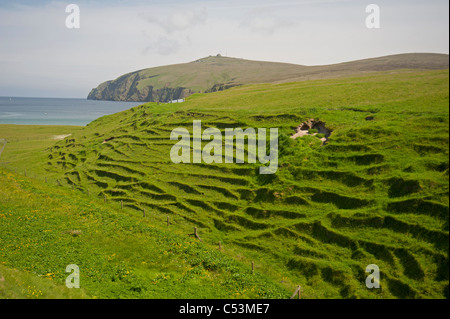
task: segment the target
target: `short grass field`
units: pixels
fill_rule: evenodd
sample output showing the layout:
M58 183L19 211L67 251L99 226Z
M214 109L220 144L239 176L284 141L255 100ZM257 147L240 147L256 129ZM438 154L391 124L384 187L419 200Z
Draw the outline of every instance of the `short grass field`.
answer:
M420 71L402 70L346 78L274 84L248 85L214 93L192 95L184 103L172 104L149 103L96 120L85 127L32 127L0 125L0 138L7 141L0 159L0 297L60 298L289 298L299 284L302 288L302 298L448 298L449 190L448 164L449 148L449 71ZM202 128L279 128L279 168L275 175L258 175L259 164L173 164L169 154L176 141L169 140L172 130L181 126L191 131L193 120L202 120ZM332 132L325 146L315 135L291 139L295 128L308 119L321 119ZM82 289L78 290L64 288L67 264L77 264L80 268ZM365 266L376 263L380 270L380 289L367 289ZM55 141L54 135L69 135L63 139ZM192 235L196 226L200 240Z

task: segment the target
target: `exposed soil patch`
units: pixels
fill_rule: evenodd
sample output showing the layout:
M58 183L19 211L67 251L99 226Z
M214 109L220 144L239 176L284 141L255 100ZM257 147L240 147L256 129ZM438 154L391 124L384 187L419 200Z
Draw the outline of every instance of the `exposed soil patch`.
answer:
M322 141L322 145L324 145L328 142L328 138L331 134L331 130L326 127L325 122L323 122L319 120L312 119L308 119L308 120L302 123L297 127L295 129L296 133L290 137L293 139L297 139L295 138L300 137L307 135L311 135L313 136L318 134L322 134L325 136L319 139ZM310 131L313 130L313 132Z
M114 139L115 139L115 137L111 137L111 138L106 139L101 143L104 144Z
M55 140L62 140L66 138L67 137L71 136L73 134L67 134L63 135L56 135L52 136L52 139Z

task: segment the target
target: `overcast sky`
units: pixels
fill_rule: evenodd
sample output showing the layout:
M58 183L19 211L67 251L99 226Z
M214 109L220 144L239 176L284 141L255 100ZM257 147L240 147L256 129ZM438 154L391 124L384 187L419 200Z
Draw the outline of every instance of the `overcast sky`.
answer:
M285 62L307 65L322 65L393 54L412 52L425 52L448 53L449 43L449 0L300 0L270 1L262 0L170 1L134 0L123 1L89 0L55 1L21 0L10 1L0 0L0 96L65 97L85 98L91 89L104 81L114 79L123 74L148 67L188 62L217 53L228 56L254 60ZM370 29L366 28L366 6L373 3L380 7L380 29ZM68 14L64 11L71 2L80 7L80 29L68 29L65 24Z

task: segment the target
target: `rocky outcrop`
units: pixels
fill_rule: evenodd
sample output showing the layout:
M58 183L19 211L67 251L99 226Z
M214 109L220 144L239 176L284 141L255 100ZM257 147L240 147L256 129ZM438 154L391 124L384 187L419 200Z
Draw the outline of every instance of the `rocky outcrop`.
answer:
M194 92L183 87L171 87L167 86L162 88L156 89L151 85L140 88L138 86L140 80L140 76L137 72L136 74L128 75L123 76L113 81L108 81L101 84L96 88L92 89L88 96L89 100L127 101L142 102L167 102L172 100L181 99L186 97Z
M233 87L239 86L242 84L228 83L220 83L213 85L213 86L205 91L205 93L209 93L214 92L226 90Z

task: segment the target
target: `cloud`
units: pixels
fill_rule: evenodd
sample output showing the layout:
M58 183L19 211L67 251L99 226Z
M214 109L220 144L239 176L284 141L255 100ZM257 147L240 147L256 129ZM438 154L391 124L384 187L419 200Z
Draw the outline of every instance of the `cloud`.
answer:
M165 55L172 55L179 52L181 48L189 46L192 43L189 36L193 29L206 23L208 14L207 9L203 7L194 9L178 6L166 8L158 14L145 15L147 14L142 14L143 19L151 26L141 31L146 38L148 44L142 51L142 55L152 54Z
M141 52L145 55L151 53L156 53L160 55L169 55L174 54L179 52L182 47L181 43L176 39L169 37L160 37L149 45Z
M259 33L265 35L271 35L278 31L288 27L294 26L295 22L291 19L284 17L276 15L272 9L266 8L257 8L259 9L254 9L247 12L240 24L240 28L248 29L255 33Z
M161 17L155 15L145 16L146 20L151 24L154 24L160 27L165 33L170 34L177 32L189 31L191 29L197 26L205 24L208 15L206 8L194 9L187 9L183 7L175 7L170 9L168 12Z
M45 1L20 0L20 6L14 1L0 1L0 84L0 95L11 95L14 91L25 95L56 96L85 97L92 87L126 73L150 67L187 62L219 52L247 59L286 62L310 65L335 63L376 56L405 52L439 52L448 53L448 0L395 1L379 0L382 11L382 28L374 32L365 27L365 5L353 1L311 0L282 1L266 0L217 0L171 1L117 0L107 1L99 0L77 0L81 10L81 29L68 30L65 26L66 14L65 7L68 3L57 0Z

